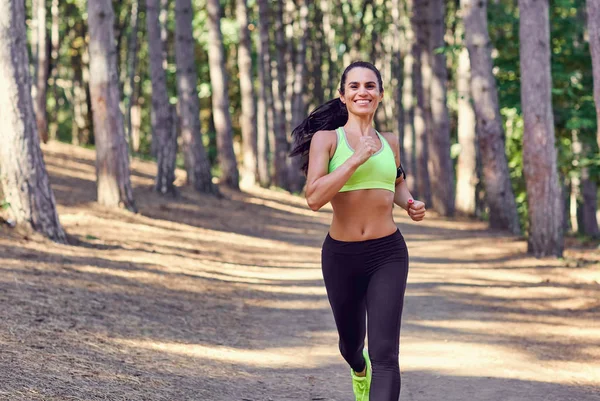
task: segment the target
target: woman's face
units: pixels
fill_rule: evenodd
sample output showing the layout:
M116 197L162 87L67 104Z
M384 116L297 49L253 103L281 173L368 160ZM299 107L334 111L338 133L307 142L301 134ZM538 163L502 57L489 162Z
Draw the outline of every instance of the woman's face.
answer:
M345 87L345 93L339 95L342 102L346 104L349 113L359 116L365 116L374 114L379 104L383 97L383 91L380 91L375 72L367 68L358 67L352 69L347 73Z

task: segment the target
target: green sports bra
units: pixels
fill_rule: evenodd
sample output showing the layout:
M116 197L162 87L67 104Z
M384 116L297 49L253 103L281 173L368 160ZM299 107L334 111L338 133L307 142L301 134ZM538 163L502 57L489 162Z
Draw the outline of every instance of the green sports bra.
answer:
M382 144L381 149L371 156L366 162L359 166L339 192L343 192L366 189L383 189L395 192L396 168L395 156L392 149L383 136L376 132ZM343 127L336 128L337 138L337 144L335 152L329 163L328 172L330 173L343 164L354 152L347 140Z

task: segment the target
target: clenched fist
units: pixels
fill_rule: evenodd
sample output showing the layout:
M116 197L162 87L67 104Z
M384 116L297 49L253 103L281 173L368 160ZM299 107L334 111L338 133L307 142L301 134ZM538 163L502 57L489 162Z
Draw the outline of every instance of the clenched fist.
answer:
M408 204L407 211L410 218L414 221L420 221L424 219L426 210L423 202L411 199L409 199Z
M379 147L374 138L370 136L361 136L360 141L355 151L354 156L359 165L361 165L367 161L374 153L376 153Z

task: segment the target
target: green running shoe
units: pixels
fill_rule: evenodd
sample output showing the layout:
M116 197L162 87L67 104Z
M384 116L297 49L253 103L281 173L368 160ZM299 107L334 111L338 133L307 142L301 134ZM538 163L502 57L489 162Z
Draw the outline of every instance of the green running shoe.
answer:
M353 386L353 390L355 395L356 401L369 401L369 395L372 377L372 370L368 352L366 348L363 351L363 355L366 362L366 376L362 377L357 376L351 368L351 374Z

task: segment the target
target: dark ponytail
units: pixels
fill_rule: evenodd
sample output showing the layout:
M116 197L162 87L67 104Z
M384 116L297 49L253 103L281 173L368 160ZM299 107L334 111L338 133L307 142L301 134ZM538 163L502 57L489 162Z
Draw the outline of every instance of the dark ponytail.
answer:
M308 167L308 155L312 138L316 132L323 130L332 130L345 125L348 119L348 114L346 106L338 97L327 102L313 110L306 119L299 124L292 132L293 144L290 156L300 156L300 168L306 175Z
M332 130L345 125L348 120L348 113L346 105L338 98L327 102L313 110L306 119L299 124L292 132L292 137L293 141L292 148L289 154L291 157L300 156L300 168L306 175L308 167L310 144L315 133L321 130ZM339 91L344 95L347 73L354 68L367 68L375 73L378 81L380 91L383 91L383 87L381 75L377 68L373 64L361 61L357 61L349 65L342 74Z

